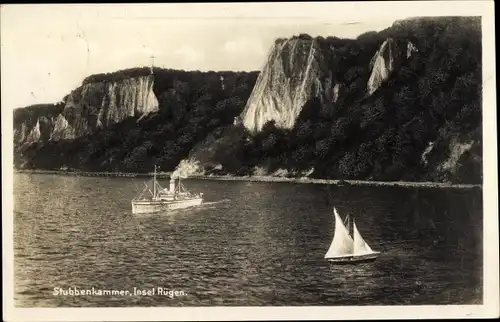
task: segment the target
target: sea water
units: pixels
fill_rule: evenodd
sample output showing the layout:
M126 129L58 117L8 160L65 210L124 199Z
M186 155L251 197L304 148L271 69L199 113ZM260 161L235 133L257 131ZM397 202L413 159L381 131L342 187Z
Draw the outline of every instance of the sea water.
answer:
M143 179L81 177L22 173L14 176L14 240L15 304L19 307L113 307L136 306L242 306L365 305L440 304L479 304L482 300L482 193L480 189L374 187L232 181L185 180L183 184L191 191L204 193L206 204L196 208L161 214L134 216L131 212L131 200L142 186ZM355 218L358 229L367 243L381 254L375 262L350 266L334 266L323 259L333 237L334 225L333 205L343 217L348 214Z

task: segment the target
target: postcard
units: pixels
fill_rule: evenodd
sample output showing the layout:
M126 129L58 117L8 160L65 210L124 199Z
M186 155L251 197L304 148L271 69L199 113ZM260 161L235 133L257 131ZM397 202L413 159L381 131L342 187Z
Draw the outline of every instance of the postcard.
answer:
M363 319L479 317L499 317L495 46L493 1L381 2L100 4L13 4L1 6L1 63L4 321L153 321Z

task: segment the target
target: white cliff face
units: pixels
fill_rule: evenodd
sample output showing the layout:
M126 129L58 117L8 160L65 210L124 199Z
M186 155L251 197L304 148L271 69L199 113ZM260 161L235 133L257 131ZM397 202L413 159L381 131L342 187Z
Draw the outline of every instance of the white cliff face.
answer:
M474 141L464 142L460 142L457 138L452 139L449 145L450 154L448 158L441 164L438 167L439 170L446 170L450 171L455 174L457 167L458 161L463 154L472 148Z
M340 84L336 84L333 89L333 101L334 103L337 102L338 98L339 98Z
M35 125L32 129L28 135L26 139L26 142L35 142L40 140L41 136L40 126L40 122L38 119Z
M153 92L153 75L146 77L140 77L127 79L121 82L107 84L106 92L106 96L102 101L101 108L98 117L97 123L98 127L104 127L114 123L118 123L128 117L141 116L158 111L159 105L158 101Z
M55 120L54 123L54 127L53 131L51 135L51 140L57 141L63 139L71 139L75 138L75 135L73 127L71 127L65 117L61 114L59 114Z
M257 80L251 95L247 102L245 109L234 124L242 123L250 132L259 132L268 121L275 121L276 126L282 128L292 128L305 103L312 98L319 98L323 109L330 110L338 100L342 91L342 85L333 81L335 75L327 74L319 68L323 65L324 56L316 39L294 39L281 39L275 42L268 55L267 60ZM367 85L368 96L372 94L389 78L391 73L406 59L410 58L412 54L419 50L410 42L406 42L406 47L400 48L392 38L388 38L382 44L371 60L370 65L371 73Z
M74 139L80 136L88 134L99 128L103 128L122 121L129 117L140 117L159 110L159 103L153 91L154 75L130 78L114 82L92 82L84 84L70 93L65 99L63 112L49 118L41 116L34 126L23 123L15 129L15 139L17 144L30 143L42 140L51 140L55 141L67 139Z
M389 77L391 73L404 59L398 49L395 48L395 41L391 38L386 39L372 59L370 63L371 74L367 84L368 95L373 94ZM412 42L408 42L406 50L406 59L410 58L414 52L419 52Z
M370 63L370 67L372 71L367 85L368 94L370 95L377 90L380 86L389 76L389 75L393 70L394 59L393 58L394 43L392 39L388 39L384 41L384 42L372 59Z
M268 121L274 120L277 126L283 128L292 128L303 106L310 98L319 96L324 92L320 81L320 75L319 62L321 58L321 53L316 40L285 39L277 41L269 53L266 63L261 72L245 108L240 117L244 126L252 132L259 132Z
M85 84L68 95L63 113L57 117L52 138L53 140L72 139L90 133L98 128L103 128L122 121L129 117L139 117L154 112L158 111L159 107L158 101L153 91L154 79L154 75L149 75L125 79L117 82L94 82Z
M28 133L24 132L24 138L25 139L21 140L23 137L22 133L17 134L20 136L17 142L19 144L23 144L27 143L29 144L40 141L45 141L50 139L54 126L54 121L51 117L41 116L36 119L36 122ZM20 129L22 131L28 127L23 123Z

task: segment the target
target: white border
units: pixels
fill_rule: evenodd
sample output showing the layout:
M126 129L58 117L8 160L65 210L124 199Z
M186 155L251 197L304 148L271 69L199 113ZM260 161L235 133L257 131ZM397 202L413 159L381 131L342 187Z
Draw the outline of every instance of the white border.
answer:
M381 19L397 19L413 16L482 16L483 54L483 148L484 184L483 188L484 230L484 304L467 306L454 305L438 306L354 306L332 307L319 306L305 307L222 307L146 308L87 308L27 309L13 308L13 217L12 190L13 182L12 111L2 109L2 159L3 287L3 318L7 321L95 321L214 320L268 320L287 319L292 320L333 319L458 318L499 317L498 205L497 194L496 106L494 8L493 1L428 1L424 2L379 2L315 3L188 4L84 5L89 10L113 10L117 17L128 9L139 10L149 16L192 18L203 17L222 18L227 17L273 19L296 17L303 19L326 18L333 22L345 22L347 18L358 21L367 21ZM7 80L2 76L2 91ZM64 5L51 5L55 9ZM9 63L1 59L1 65Z

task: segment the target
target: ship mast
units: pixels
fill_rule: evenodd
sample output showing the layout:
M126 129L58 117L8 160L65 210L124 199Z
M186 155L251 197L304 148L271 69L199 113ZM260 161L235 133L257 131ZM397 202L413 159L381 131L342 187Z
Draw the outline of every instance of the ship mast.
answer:
M153 197L156 198L156 165L154 165L154 172L153 187Z
M345 219L344 223L346 226L348 233L351 234L350 231L350 217L348 213Z

